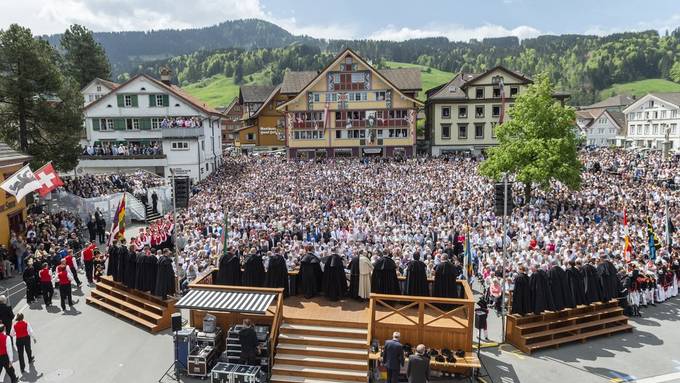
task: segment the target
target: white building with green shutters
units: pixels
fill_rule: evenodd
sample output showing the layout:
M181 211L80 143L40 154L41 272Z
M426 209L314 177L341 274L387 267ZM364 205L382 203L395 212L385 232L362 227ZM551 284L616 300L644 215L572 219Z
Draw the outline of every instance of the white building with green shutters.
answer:
M179 175L186 175L197 181L206 177L221 164L222 144L220 122L221 114L201 101L194 98L169 81L167 73L159 80L147 75L137 75L84 107L84 136L81 142L83 149L76 172L82 174L143 169L167 177L171 175L171 168Z

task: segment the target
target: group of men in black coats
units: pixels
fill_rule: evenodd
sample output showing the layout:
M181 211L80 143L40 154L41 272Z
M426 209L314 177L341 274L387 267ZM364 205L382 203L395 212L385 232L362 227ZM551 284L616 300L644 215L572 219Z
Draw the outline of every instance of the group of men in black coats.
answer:
M114 280L123 284L128 288L150 293L163 299L175 293L175 274L172 255L169 249L165 249L161 255L154 254L147 244L141 252L135 252L134 245L126 246L126 239L115 240L108 250L108 260L107 275L111 276Z
M519 272L514 280L511 312L523 315L531 313L539 314L545 311L558 311L568 308L574 308L579 305L586 305L597 302L607 302L613 299L620 297L623 289L615 267L611 261L602 255L597 261L593 257L587 263L583 264L575 260L569 260L567 270L553 262L546 270L535 265L531 267L531 276L527 275L526 267L520 265Z

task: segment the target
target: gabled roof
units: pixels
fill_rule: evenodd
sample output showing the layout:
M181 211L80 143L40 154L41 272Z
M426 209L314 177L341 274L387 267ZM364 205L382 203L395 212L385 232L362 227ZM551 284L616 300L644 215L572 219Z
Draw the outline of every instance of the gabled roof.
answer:
M248 118L256 118L261 112L261 111L265 110L266 105L268 105L279 92L282 85L278 85L272 89L270 93L267 97L262 103L262 104L253 115L252 115Z
M613 111L605 110L605 113L609 115L611 117L610 120L611 121L616 124L619 128L619 132L626 129L626 120L625 115L623 112L617 111Z
M230 113L233 108L237 105L239 100L238 96L235 96L232 100L228 105L224 107L220 107L216 108L217 111L226 116Z
M526 83L533 83L532 79L518 72L513 71L502 66L498 65L481 73L466 73L460 72L456 74L452 80L448 82L426 91L428 101L433 100L467 99L467 95L464 90L479 79L491 73L496 70L500 70L525 82Z
M281 93L286 94L293 94L298 93L308 84L317 77L318 73L317 71L287 71L284 75L283 81L281 85Z
M25 161L28 161L33 157L13 149L8 145L4 142L0 141L0 164L17 163L21 163Z
M466 81L466 86L471 83L491 73L496 70L499 70L505 72L510 75L525 81L529 83L533 83L533 80L519 72L513 71L501 65L496 66L491 68L477 75Z
M649 93L639 98L634 102L626 107L622 112L627 113L637 108L652 99L672 104L674 106L680 108L680 92L669 92L665 93Z
M587 106L580 107L580 109L585 110L590 109L605 108L619 106L624 108L636 101L636 97L626 94L622 94L613 96L601 101Z
M418 91L422 89L421 78L421 71L417 68L397 68L393 69L382 69L378 71L400 90L409 91Z
M121 84L107 80L105 80L100 78L96 78L82 88L81 91L85 89L91 85L95 83L98 83L106 87L111 90L112 90L116 88Z
M195 108L205 113L215 115L221 114L216 110L197 98L189 94L180 87L173 85L169 85L146 74L138 74L118 86L108 94L88 104L83 110L86 110L102 102L113 94L125 88L129 84L141 77L143 77L161 88L166 90L189 104Z
M239 95L239 99L244 103L262 103L269 97L272 92L277 86L271 85L244 85L240 87Z
M301 89L297 92L297 95L278 107L277 109L281 109L298 98L303 93L329 71L332 66L342 58L349 54L363 65L368 68L380 78L380 79L391 87L405 99L413 102L418 105L422 106L423 103L415 99L405 95L400 88L396 85L382 73L376 69L360 56L351 49L350 48L346 48L341 52L332 60L310 81Z

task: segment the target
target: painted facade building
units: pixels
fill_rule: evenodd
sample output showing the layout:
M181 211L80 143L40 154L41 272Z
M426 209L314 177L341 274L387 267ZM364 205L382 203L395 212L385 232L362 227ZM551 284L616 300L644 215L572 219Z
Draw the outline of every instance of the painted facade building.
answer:
M0 189L0 244L8 248L11 231L22 235L25 231L26 205L26 198L18 202L14 196ZM0 142L0 184L24 166L24 164L31 160L31 156L19 152L12 149L4 142Z
M284 115L276 107L286 101L287 97L280 93L280 86L258 86L241 86L239 96L239 101L242 106L242 126L236 130L237 134L235 138L242 153L285 149Z
M325 68L318 72L286 72L280 90L281 100L287 99L277 109L285 115L285 139L289 159L374 156L392 157L396 156L411 157L415 154L416 136L416 116L419 108L424 105L415 98L421 89L420 73L419 69L391 69L377 70L352 50L347 49L341 53Z
M76 173L101 173L142 169L167 177L171 176L171 168L178 175L185 175L196 181L200 181L214 171L222 162L221 114L186 93L180 88L170 83L170 76L166 73L158 80L144 74L135 76L106 95L86 106L84 110L86 136Z
M626 136L622 146L640 148L653 148L662 150L664 142L668 141L669 150L675 152L680 151L680 93L650 93L640 98L623 110L627 123Z
M506 121L509 117L507 111L512 107L515 100L533 82L530 78L501 66L497 66L480 74L459 73L450 81L427 91L426 112L426 136L431 155L436 156L458 151L466 151L477 153L487 147L497 145L496 130L503 110L500 85L502 81L505 95L505 104L504 117Z

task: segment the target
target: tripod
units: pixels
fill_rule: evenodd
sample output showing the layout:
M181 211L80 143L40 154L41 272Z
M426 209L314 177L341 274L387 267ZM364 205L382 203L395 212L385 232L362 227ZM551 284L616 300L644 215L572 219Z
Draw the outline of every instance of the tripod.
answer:
M174 347L174 360L158 381L160 383L162 383L165 377L169 377L173 381L180 382L180 372L181 368L186 369L188 367L178 360L178 332L176 329L174 332L174 341L173 339ZM174 369L174 377L170 371Z

